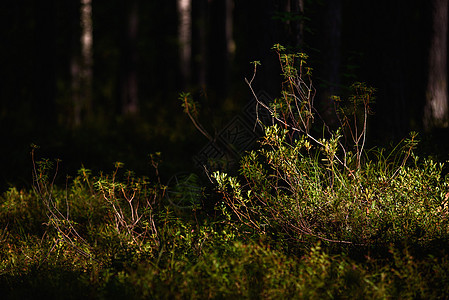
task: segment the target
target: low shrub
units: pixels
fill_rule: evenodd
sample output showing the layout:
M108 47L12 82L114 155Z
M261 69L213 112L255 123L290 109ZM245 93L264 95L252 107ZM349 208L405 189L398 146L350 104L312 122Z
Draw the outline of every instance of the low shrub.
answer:
M320 240L333 243L361 245L384 244L401 241L423 242L448 235L448 224L447 203L449 196L449 178L443 178L442 173L443 164L427 159L420 159L414 152L417 142L417 134L413 133L387 154L381 149L376 148L366 151L365 144L367 121L374 90L361 83L357 83L352 86L353 93L346 102L334 96L341 127L333 132L324 122L322 138L313 136L312 124L319 115L313 107L314 91L310 77L310 69L305 68L305 54L286 54L282 46L276 45L285 79L281 96L269 105L258 102L270 112L275 124L271 125L260 124L265 131L259 148L242 157L239 176L233 176L217 171L213 173L219 192L223 195L223 213L231 224L259 234L267 234L279 236L294 243ZM295 59L301 61L297 65ZM251 89L251 81L247 81Z

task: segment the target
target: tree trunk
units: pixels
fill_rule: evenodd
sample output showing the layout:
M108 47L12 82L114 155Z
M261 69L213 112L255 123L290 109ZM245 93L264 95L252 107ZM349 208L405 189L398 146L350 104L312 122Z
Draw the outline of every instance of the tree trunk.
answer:
M35 64L34 91L35 98L33 104L33 108L40 126L35 129L41 129L45 130L50 126L54 126L56 121L55 114L55 62L55 38L56 34L55 21L55 4L54 0L50 0L40 3L36 3L34 9L36 21L35 46L34 57Z
M138 2L135 0L130 5L129 11L126 16L126 22L122 46L121 75L121 87L122 109L123 114L130 115L134 115L138 113L139 106L138 95L138 85L137 62L138 58L137 53L138 15Z
M191 38L192 35L191 30L192 26L191 11L191 0L177 0L177 4L179 19L179 25L178 32L180 47L179 56L180 54L180 66L181 72L183 79L184 84L189 84L191 79L191 57L192 53Z
M426 96L426 104L424 110L424 127L427 132L434 128L444 128L448 127L448 100L447 77L447 43L448 21L448 0L432 0L432 19L433 23L431 40L429 52L428 78Z
M75 127L80 126L85 117L91 115L92 95L92 76L93 54L92 50L93 40L92 11L92 5L91 0L81 0L80 16L81 36L80 40L81 48L81 55L80 59L76 54L72 59L71 65L72 85L72 96L74 108L73 114L73 122Z
M304 0L297 0L296 10L299 15L300 15L301 19L297 22L296 23L296 40L297 44L296 45L298 49L301 49L304 43Z
M207 45L208 37L207 25L209 20L208 19L208 0L195 1L197 6L196 10L198 13L198 19L197 26L195 29L198 35L198 54L195 60L197 64L197 68L198 84L202 90L206 90L208 73L208 49Z
M337 125L337 120L333 103L330 96L339 94L340 86L341 42L341 31L342 15L341 0L328 0L326 6L326 12L324 22L324 44L323 51L324 57L323 76L325 87L320 98L322 107L324 120L330 125Z
M304 0L288 0L287 3L286 11L291 14L296 18L294 22L287 21L287 23L290 27L291 34L293 35L294 42L293 44L298 51L302 51L301 49L304 43Z
M233 19L234 0L225 0L225 4L224 25L224 36L225 48L223 69L223 73L222 94L225 98L229 95L230 91L232 78L231 79L232 70L231 66L234 58L236 45L235 44L233 33L233 28L234 24Z

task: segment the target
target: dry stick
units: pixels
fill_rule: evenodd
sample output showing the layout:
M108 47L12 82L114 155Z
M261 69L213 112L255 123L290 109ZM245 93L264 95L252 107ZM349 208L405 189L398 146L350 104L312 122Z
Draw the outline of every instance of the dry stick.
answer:
M132 202L135 196L135 189L134 192L130 199L128 199L128 198L125 191L123 187L122 188L122 192L124 197L127 201L130 207L131 215L131 219L134 223L135 219L135 214L134 216L135 211L133 210L135 210L132 204ZM137 215L137 211L136 209L136 213Z
M353 138L354 141L356 146L357 156L358 161L359 159L359 146L358 141L359 143L358 134L357 117L357 102L358 101L354 100L354 105L353 109L354 113L353 112L354 118L354 124L355 138Z
M32 149L31 154L33 166L33 182L35 182L35 184L33 184L34 188L36 189L39 195L42 195L41 189L38 179L37 181L38 174L37 176L37 171L34 156L34 149Z
M137 212L138 207L134 208L132 202L135 196L135 190L131 198L128 198L125 192L123 186L121 190L124 197L127 201L130 207L132 224L128 224L122 209L117 200L118 210L114 203L110 200L103 194L104 197L112 206L116 215L116 227L118 232L120 232L120 227L122 227L136 244L141 249L140 242L136 236L134 231L134 227L138 224L142 216L138 217L138 210ZM143 235L143 233L137 236Z
M259 114L258 112L259 106L259 102L260 102L252 89L251 89L253 96L256 100L256 120L253 129L254 132L256 129L257 124L262 124L262 123L259 118ZM254 69L252 77L250 81L248 81L245 77L245 82L251 87L253 81L254 81L256 74L257 69L257 65L255 62L254 67Z
M187 102L187 97L185 97L184 100L185 102L186 112L189 117L193 123L196 128L207 138L208 138L210 142L213 142L214 140L200 124L198 124L191 114L189 109L189 105Z
M295 225L291 224L292 227L303 233L308 234L324 241L335 243L348 244L356 245L359 246L363 246L367 244L359 243L355 243L350 241L340 240L329 239L319 235L312 232L307 232Z
M362 137L363 135L362 145L360 151L358 155L358 169L360 169L361 165L361 155L362 155L365 144L366 138L367 120L367 107L365 103L364 110L364 125L363 130L361 136Z

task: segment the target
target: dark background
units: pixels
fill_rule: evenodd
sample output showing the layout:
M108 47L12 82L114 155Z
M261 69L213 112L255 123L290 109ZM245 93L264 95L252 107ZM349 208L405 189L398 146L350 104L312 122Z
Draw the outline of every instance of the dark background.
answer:
M309 65L313 67L318 107L324 105L326 92L344 93L353 81L362 81L377 89L376 100L368 129L369 145L388 145L403 138L412 130L421 132L422 152L447 159L447 135L444 130L423 133L422 116L425 99L428 50L431 32L431 16L430 1L391 0L339 1L304 1L302 41L297 40L298 17L293 12L287 13L288 0L235 0L232 18L232 32L236 47L232 57L226 52L224 0L193 0L191 77L187 81L180 73L177 6L175 0L155 1L92 1L93 32L93 73L91 109L83 114L81 124L74 126L70 68L72 59L80 53L80 0L56 1L17 0L4 3L1 10L0 83L0 187L2 191L13 185L29 187L31 183L31 143L38 144L37 157L62 158L59 173L63 180L67 174L73 176L81 165L98 172L112 170L115 161L124 162L126 167L144 175L151 174L149 153L162 152L161 177L167 181L175 172L196 170L192 158L208 141L196 130L183 111L177 96L181 91L190 91L202 107L202 123L212 134L218 131L251 100L251 94L243 79L253 76L250 61L258 60L262 63L255 81L255 88L276 97L280 86L280 72L275 54L270 48L277 42L310 55ZM136 71L138 82L138 112L130 114L123 111L123 87L129 73L129 67ZM129 14L134 4L138 7L138 32L136 40L130 39L127 29ZM336 65L338 73L336 78L330 67ZM341 25L335 34L335 22ZM333 7L334 3L340 3L340 8Z

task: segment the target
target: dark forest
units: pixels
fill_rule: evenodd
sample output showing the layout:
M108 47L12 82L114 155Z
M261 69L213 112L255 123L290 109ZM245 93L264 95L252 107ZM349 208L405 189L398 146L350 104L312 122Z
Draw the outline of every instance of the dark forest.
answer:
M164 1L122 0L19 0L3 3L1 19L0 76L0 292L2 299L431 299L449 299L449 122L447 41L448 37L448 0L364 0L168 0Z
M447 136L444 132L447 122L426 127L424 114L429 77L429 56L432 39L434 35L432 7L428 1L306 1L209 1L203 0L193 1L188 13L187 40L181 41L182 16L176 1L125 1L92 2L90 19L92 39L88 59L83 53L81 38L83 34L82 1L32 1L22 0L7 3L2 10L0 133L2 142L1 179L4 188L11 184L29 184L30 144L38 144L42 156L62 159L63 174L72 172L83 164L97 170L112 166L114 161L122 161L131 169L144 173L149 153L162 152L167 176L179 170L193 169L192 158L207 141L195 128L183 112L178 97L179 92L191 92L202 107L201 120L211 133L217 132L251 101L252 96L244 80L252 75L251 61L261 61L255 83L255 90L265 92L272 98L278 97L280 86L279 66L272 46L278 42L292 51L308 53L317 94L315 102L322 111L329 110L329 95L344 95L352 82L359 81L376 88L376 102L369 120L368 145L387 145L400 140L413 130L422 133L420 138L430 142L422 145L427 154L444 155ZM447 121L447 107L443 115ZM447 27L440 30L447 34Z

